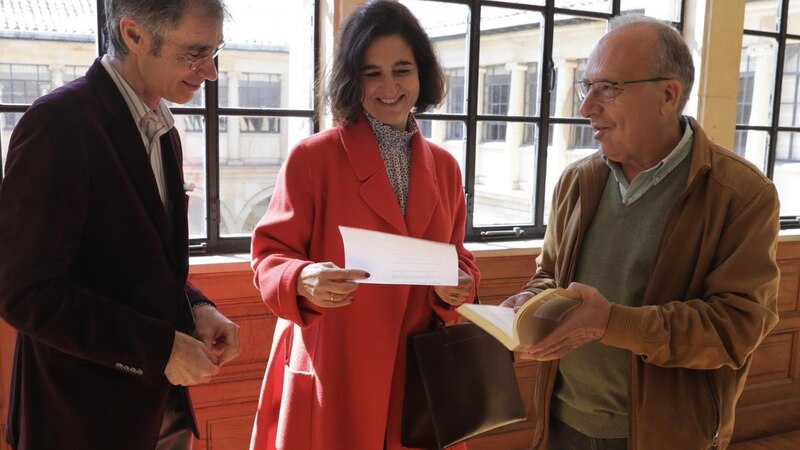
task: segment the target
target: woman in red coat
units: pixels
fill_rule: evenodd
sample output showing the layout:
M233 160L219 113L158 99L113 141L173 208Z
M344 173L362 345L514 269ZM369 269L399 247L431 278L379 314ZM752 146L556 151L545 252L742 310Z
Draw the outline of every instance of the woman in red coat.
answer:
M424 139L410 110L421 112L442 100L445 82L431 43L415 17L399 2L380 0L363 5L344 22L329 84L331 110L340 125L304 140L292 150L280 174L268 210L254 231L252 251L255 280L264 301L278 318L252 437L251 449L326 450L401 450L400 433L408 335L427 330L432 311L447 321L455 318L454 306L473 300L479 276L472 254L463 247L466 209L460 170L450 153ZM456 245L460 278L457 286L425 286L356 284L370 275L355 268L345 269L340 224Z

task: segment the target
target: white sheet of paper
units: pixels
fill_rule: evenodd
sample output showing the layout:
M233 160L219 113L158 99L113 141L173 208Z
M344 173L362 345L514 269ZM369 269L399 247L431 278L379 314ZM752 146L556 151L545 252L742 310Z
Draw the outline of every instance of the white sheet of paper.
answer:
M458 284L458 264L457 253L454 245L369 230L343 226L339 226L344 246L346 268L364 270L370 273L370 278L357 282L379 284L422 285L437 285L454 286Z

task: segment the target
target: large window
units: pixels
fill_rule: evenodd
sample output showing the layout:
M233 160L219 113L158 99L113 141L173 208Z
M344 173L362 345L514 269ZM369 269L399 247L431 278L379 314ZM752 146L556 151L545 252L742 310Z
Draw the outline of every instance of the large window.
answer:
M479 240L542 237L546 225L554 183L565 166L597 149L577 109L572 88L593 45L606 30L608 20L616 15L636 12L667 20L680 28L682 16L682 0L400 0L418 16L435 45L448 79L448 95L440 107L419 116L422 133L454 155L462 171L468 203L467 240ZM320 42L332 40L331 17L317 17L343 5L337 0L226 0L232 17L225 27L226 47L218 58L219 80L208 83L187 105L172 105L184 148L186 181L195 184L189 200L190 239L195 253L225 253L248 251L251 231L271 199L277 175L290 150L301 139L321 129L315 118L314 86L328 64L330 48ZM102 16L102 0L32 0L54 17L43 17L40 26L29 19L24 8L4 10L12 19L0 23L0 54L0 139L0 165L4 161L11 127L33 99L81 75L98 53L98 18ZM791 161L796 153L789 135L770 152ZM10 100L19 92L27 92L22 100ZM43 26L47 24L64 24L63 29ZM778 150L785 140L788 151Z
M208 82L186 105L171 105L183 144L185 178L195 186L189 194L189 223L193 254L248 251L250 233L258 219L262 216L271 197L278 171L294 143L320 129L314 119L315 100L313 94L319 58L319 0L294 0L290 2L271 0L226 0L231 16L224 27L226 46L216 62L219 74L217 82ZM23 112L38 97L83 75L105 40L96 27L103 14L103 0L32 0L28 2L10 2L3 11L4 19L0 23L0 169L6 157L10 135ZM31 8L39 13L30 16Z
M492 115L508 115L510 91L510 73L501 66L493 66L487 69L484 88L484 94L485 98L484 102L485 108L484 113ZM488 122L484 124L483 137L484 142L504 141L506 136L506 124L502 122Z
M582 75L583 65L595 42L605 33L609 19L619 14L641 13L667 21L680 28L683 2L679 0L485 0L399 0L416 13L434 42L450 83L446 105L421 116L431 122L431 138L454 155L462 166L468 205L467 240L534 238L543 236L555 183L566 165L597 150L586 121L579 116L573 91L573 82Z
M40 96L47 93L51 88L51 74L47 65L16 64L0 63L0 102L20 105L29 104ZM4 116L3 125L3 130L13 130L21 116L21 113L9 113Z
M800 10L798 1L782 0L746 0L739 90L735 150L753 163L773 180L778 190L781 204L781 219L783 227L800 227L800 168Z

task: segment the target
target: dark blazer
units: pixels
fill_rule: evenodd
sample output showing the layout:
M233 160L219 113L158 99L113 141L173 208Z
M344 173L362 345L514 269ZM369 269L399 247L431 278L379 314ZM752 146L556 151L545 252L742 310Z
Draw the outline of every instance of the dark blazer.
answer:
M161 141L171 213L165 212L142 140L123 97L98 59L84 76L37 100L21 119L11 138L5 177L0 188L0 316L18 330L11 387L7 439L16 449L154 449L171 385L163 373L172 349L175 329L190 334L193 328L190 304L207 298L187 284L188 264L187 215L181 163L182 153L178 134L173 128ZM188 408L186 389L175 388Z

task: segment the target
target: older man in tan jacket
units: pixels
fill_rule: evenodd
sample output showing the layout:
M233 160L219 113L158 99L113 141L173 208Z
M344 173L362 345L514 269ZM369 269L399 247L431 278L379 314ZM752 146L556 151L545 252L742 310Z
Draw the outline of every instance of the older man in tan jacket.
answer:
M588 60L584 78L575 85L584 98L580 113L589 119L601 151L568 167L556 187L544 245L536 273L522 291L503 303L516 307L545 287L566 286L580 296L584 302L562 325L523 356L540 361L534 408L536 449L564 450L597 448L643 450L725 449L733 432L735 406L745 384L753 351L778 321L776 306L779 272L775 259L779 209L776 188L758 169L734 153L711 142L694 120L681 115L691 90L694 73L690 52L678 32L660 22L640 16L623 16L611 22L611 31L600 40Z

